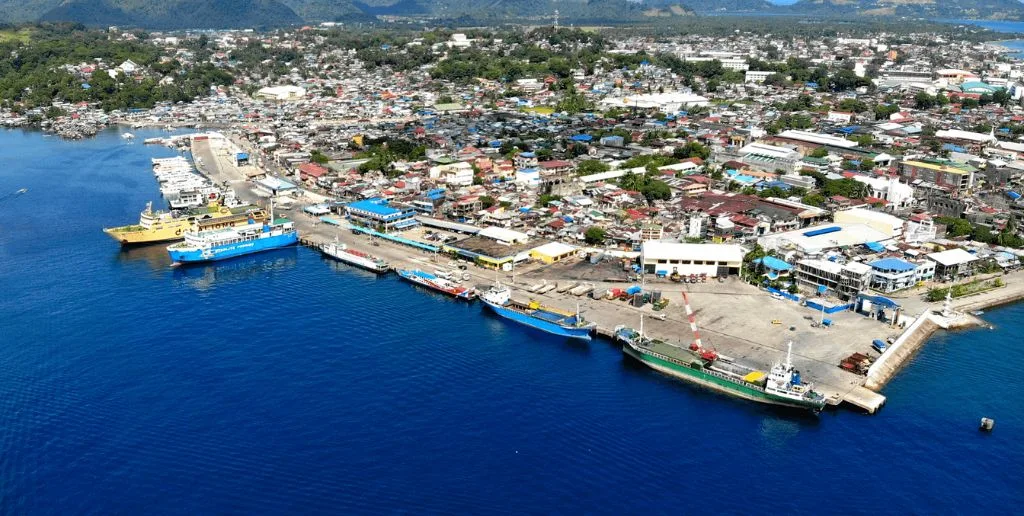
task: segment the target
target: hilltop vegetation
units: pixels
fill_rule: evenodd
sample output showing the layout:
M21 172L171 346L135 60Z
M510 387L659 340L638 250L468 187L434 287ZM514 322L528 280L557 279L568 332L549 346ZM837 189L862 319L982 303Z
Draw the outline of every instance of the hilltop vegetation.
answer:
M31 41L6 40L0 43L0 96L5 106L26 110L36 107L48 107L54 101L98 103L105 110L150 107L161 101L188 101L209 91L210 85L231 83L233 75L208 63L192 65L173 60L161 62L160 49L142 42L110 40L105 32L86 29L80 25L59 24L40 26L32 30ZM122 71L113 77L105 71L127 60L139 64L147 71L128 78ZM91 74L73 73L65 65L78 65L82 62L96 67ZM159 85L161 77L170 76L174 83Z
M378 15L427 18L443 24L468 25L487 23L550 23L556 9L564 23L592 23L605 25L672 24L701 15L736 13L755 15L764 14L828 17L833 25L847 23L854 19L891 19L895 17L996 19L1024 19L1024 6L1015 0L802 0L791 6L775 5L766 0L723 0L712 2L699 2L691 0L309 0L167 0L160 2L139 0L0 0L0 22L53 21L72 21L94 26L120 25L159 29L277 27L324 21L375 22Z

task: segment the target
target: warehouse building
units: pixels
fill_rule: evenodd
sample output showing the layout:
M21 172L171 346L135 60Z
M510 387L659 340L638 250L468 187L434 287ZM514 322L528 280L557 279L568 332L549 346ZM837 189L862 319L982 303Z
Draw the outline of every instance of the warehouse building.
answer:
M745 252L741 246L725 244L697 244L648 241L642 243L640 260L645 274L653 274L706 275L710 277L721 277L739 274Z
M903 233L905 223L903 219L892 215L864 208L854 208L835 212L834 219L836 223L857 224L863 224L883 234L888 238L899 238Z
M530 250L530 257L546 264L552 264L573 256L576 254L577 248L570 245L558 242L550 242Z
M785 254L792 252L804 256L816 256L824 254L828 250L882 242L891 240L891 235L878 230L866 224L860 223L833 223L796 230L765 235L758 238L758 244L766 250L772 250Z

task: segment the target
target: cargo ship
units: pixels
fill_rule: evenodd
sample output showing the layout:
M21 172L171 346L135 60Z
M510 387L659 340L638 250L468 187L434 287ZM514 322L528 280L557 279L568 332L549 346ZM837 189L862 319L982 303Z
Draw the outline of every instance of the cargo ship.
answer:
M624 353L661 372L723 393L758 402L810 410L818 414L825 406L825 398L813 390L812 385L803 383L800 374L791 363L791 341L785 362L773 364L768 374L719 357L716 352L701 348L698 343L691 344L689 348L646 337L640 331L621 326L615 329L616 339L622 342Z
M479 296L480 300L500 316L536 329L559 336L589 340L596 324L584 321L578 312L574 314L543 306L535 301L524 303L512 299L510 288L497 284Z
M472 300L475 295L475 291L471 288L463 287L445 278L416 269L397 269L397 273L402 278L415 284L423 286L449 295L459 299Z
M253 223L243 226L196 232L185 233L185 240L167 247L168 253L174 263L195 263L221 260L290 246L298 243L298 232L294 229L293 222L286 219L277 219L270 223Z
M204 231L248 224L250 220L256 223L261 223L268 219L265 211L254 205L246 205L229 207L214 203L206 207L193 209L182 212L153 211L151 201L141 213L138 224L109 228L104 228L104 232L123 245L134 245L176 241L184 239L184 234L190 231Z
M379 274L388 272L391 269L389 263L382 259L366 253L349 248L344 244L333 242L331 243L325 243L320 245L320 250L325 254L342 262L362 268Z

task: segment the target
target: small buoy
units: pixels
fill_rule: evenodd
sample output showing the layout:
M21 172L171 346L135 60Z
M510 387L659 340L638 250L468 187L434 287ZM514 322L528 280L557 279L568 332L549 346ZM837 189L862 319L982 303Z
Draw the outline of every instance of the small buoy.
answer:
M994 426L994 420L986 417L981 419L980 426L980 430L985 431L992 431Z

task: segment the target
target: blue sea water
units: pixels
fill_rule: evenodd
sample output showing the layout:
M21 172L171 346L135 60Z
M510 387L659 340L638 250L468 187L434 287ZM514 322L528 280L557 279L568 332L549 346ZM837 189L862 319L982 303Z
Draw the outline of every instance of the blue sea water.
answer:
M961 25L971 25L991 30L998 33L1015 34L1024 34L1024 21L992 20L973 20L951 19L936 19L937 22ZM1024 60L1024 40L1020 39L1007 39L1007 40L992 42L1015 51L1006 55Z
M1024 504L1024 419L1022 415L1024 304L992 309L986 316L997 329L938 335L885 390L889 404L874 417L842 409L810 418L701 391L635 365L605 340L582 343L551 337L484 313L479 305L442 299L388 276L380 278L323 259L306 248L293 248L202 267L172 268L161 246L122 251L99 228L134 221L146 200L160 200L147 160L169 150L124 143L113 130L86 141L67 142L32 132L0 131L0 195L27 186L28 194L0 201L0 474L0 507L5 514L201 514L558 513L562 514L691 513L1010 513ZM992 435L976 431L981 416L997 419ZM158 133L136 131L139 140Z

